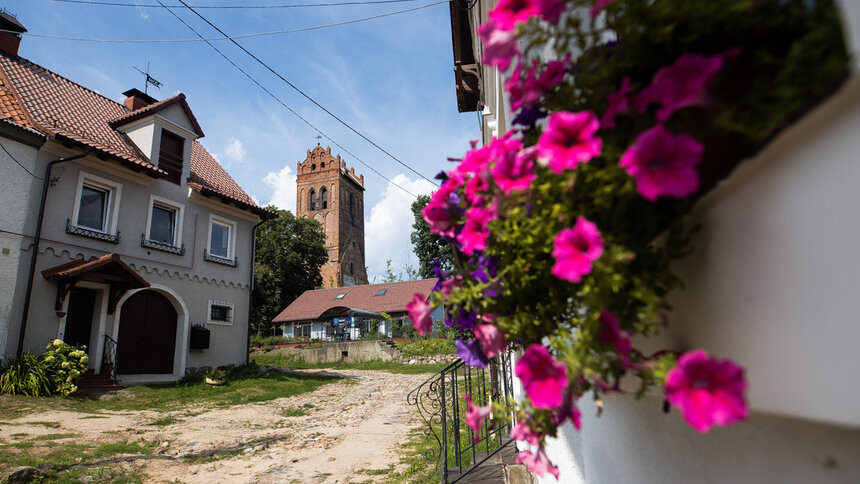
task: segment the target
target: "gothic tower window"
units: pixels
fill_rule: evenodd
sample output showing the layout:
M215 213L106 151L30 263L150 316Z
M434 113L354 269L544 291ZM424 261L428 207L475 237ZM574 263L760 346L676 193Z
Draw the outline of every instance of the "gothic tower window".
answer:
M354 199L352 194L350 192L349 197L349 210L351 217L354 216Z
M309 192L309 204L310 210L317 210L316 203L316 193L314 189L312 187Z
M320 190L320 198L321 208L323 209L327 209L328 207L328 191L326 187L322 187Z

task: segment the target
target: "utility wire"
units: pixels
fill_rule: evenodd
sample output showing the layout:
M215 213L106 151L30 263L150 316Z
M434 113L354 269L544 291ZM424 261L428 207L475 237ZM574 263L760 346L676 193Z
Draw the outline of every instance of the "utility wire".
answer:
M0 148L17 164L30 175L38 180L42 180L44 179L34 174L25 166L14 157L6 148L1 142L0 144Z
M341 150L353 158L379 176L411 196L417 199L416 195L384 175L349 151L286 104L277 96L264 86L252 76L234 62L225 54L209 41L204 39L207 44L229 63L247 77L251 81L290 112ZM203 36L168 7L164 6L167 11L176 18L191 31L203 39ZM155 0L160 3L160 0Z
M438 187L438 184L423 175L384 149L376 143L334 114L288 80L286 78L256 56L195 10L187 5L184 0L178 0L184 5L193 13L229 40L261 65L319 108L321 109L347 128L400 164L415 174L429 182L434 186Z
M358 5L388 4L419 1L417 0L372 0L370 1L354 1L323 3L301 4L267 5L194 5L193 8L202 9L276 9L297 8L328 7ZM55 2L90 5L121 7L154 8L162 8L162 5L134 3L124 3L88 0L51 0ZM182 5L165 5L164 8L189 8Z
M201 37L197 39L102 39L60 36L24 32L23 35L34 37L56 40L105 43L125 43L138 44L161 43L190 43L239 39L286 34L310 31L335 27L373 20L415 11L446 3L450 0L441 0L434 3L397 11L356 19L329 24L293 29L238 35L231 37L227 36L208 38ZM14 31L0 29L0 32L19 33Z

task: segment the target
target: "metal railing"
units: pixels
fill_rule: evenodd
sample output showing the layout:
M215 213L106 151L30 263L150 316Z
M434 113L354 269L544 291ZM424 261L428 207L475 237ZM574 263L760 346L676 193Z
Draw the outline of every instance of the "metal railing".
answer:
M116 369L117 371L116 360L118 343L108 335L104 335L104 343L103 356L100 368L100 373L109 373L112 379L115 383L117 382Z
M111 243L116 244L120 244L120 233L118 230L116 234L109 234L81 227L71 224L71 220L67 218L66 233L86 237Z
M474 470L513 442L509 437L511 417L502 422L486 419L477 435L466 425L465 414L467 405L463 396L470 395L475 405L486 406L496 401L512 398L513 381L510 365L510 354L506 353L492 359L486 369L475 368L458 359L428 379L408 394L407 401L410 405L415 405L426 425L425 435L431 436L439 444L425 453L425 459L435 463L443 484L458 482Z

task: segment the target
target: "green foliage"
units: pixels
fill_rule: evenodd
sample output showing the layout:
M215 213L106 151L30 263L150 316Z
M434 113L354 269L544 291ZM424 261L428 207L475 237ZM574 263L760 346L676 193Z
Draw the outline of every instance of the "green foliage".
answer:
M435 277L433 269L436 260L440 260L440 267L444 270L450 270L452 253L450 246L441 239L438 235L431 232L428 224L421 213L431 199L429 195L419 195L416 201L410 206L414 216L413 230L410 236L414 251L419 261L417 272L419 278L430 278ZM418 277L410 277L411 280Z
M52 382L52 392L57 395L66 396L77 391L76 383L80 378L81 374L87 370L88 357L84 349L75 348L56 338L47 347L47 351L41 356Z
M408 341L398 341L396 344L404 357L427 356L442 354L447 354L449 355L456 354L455 340L451 339L417 339Z
M210 380L217 381L225 381L227 377L227 373L222 369L218 367L212 367L206 372L205 377Z
M348 369L382 371L400 374L415 374L436 373L445 367L448 363L408 365L409 364L378 360L354 363L343 361L328 363L309 363L301 359L298 355L268 354L253 353L251 357L252 361L265 366L284 367L302 369Z
M325 235L320 224L313 219L297 218L290 212L270 206L266 208L277 212L279 217L260 226L257 230L255 262L255 280L265 294L265 298L255 301L251 313L251 333L264 333L271 330L271 320L288 305L305 291L320 287L323 283L319 268L328 260L328 254L324 246Z
M53 383L45 365L31 352L25 352L19 359L9 358L0 369L0 393L39 397L52 395Z

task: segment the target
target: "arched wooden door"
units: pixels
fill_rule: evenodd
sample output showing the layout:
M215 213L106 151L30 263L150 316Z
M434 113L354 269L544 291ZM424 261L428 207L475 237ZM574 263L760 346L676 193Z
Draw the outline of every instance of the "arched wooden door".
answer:
M173 372L177 324L177 312L169 300L158 292L145 290L137 293L126 300L122 307L117 344L117 374L161 374Z

